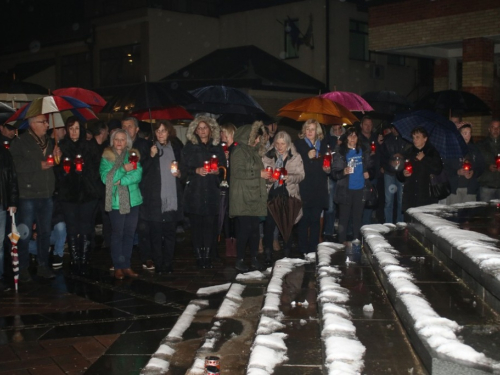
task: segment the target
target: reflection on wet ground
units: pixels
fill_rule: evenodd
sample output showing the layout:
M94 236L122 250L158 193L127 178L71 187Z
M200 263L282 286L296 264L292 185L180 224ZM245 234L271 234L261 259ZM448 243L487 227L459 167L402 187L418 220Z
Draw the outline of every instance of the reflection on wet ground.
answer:
M444 216L447 220L458 223L461 229L469 230L485 234L500 241L500 204L490 204L483 206L466 208L462 208L457 211L438 214L437 216Z

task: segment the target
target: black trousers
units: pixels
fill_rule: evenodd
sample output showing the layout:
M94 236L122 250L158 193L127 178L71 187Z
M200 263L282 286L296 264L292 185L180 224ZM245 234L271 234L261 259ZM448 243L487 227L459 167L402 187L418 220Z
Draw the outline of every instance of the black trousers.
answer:
M213 247L216 242L217 232L218 215L201 215L191 214L190 217L192 236L193 248Z
M320 222L321 214L324 208L311 207L303 208L303 215L298 225L299 252L304 253L315 252L319 242L320 230Z
M61 205L66 225L67 235L70 236L85 235L89 235L93 232L94 216L97 200L93 200L85 203L71 203L62 201Z
M339 226L338 230L339 236L339 244L345 242L346 240L347 227L350 219L352 220L353 239L359 239L360 231L362 220L364 206L365 202L363 200L363 189L355 190L347 189L347 199L343 202L339 202Z
M260 218L257 216L239 216L235 218L236 222L236 236L237 258L240 259L245 259L245 252L247 245L249 246L251 257L256 257L258 251L260 236L259 232L259 228Z
M149 259L153 260L156 267L163 267L171 265L173 261L175 249L176 226L176 222L159 222L142 220L139 224L138 228L139 236L140 236L141 258L142 258L142 254L146 254L147 259L142 259L143 262Z

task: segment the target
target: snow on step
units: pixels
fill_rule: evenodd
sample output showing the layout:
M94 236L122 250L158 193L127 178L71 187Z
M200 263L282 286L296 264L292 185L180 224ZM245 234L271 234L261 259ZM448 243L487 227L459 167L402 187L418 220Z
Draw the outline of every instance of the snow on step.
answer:
M440 316L423 296L421 290L412 282L413 276L408 269L399 266L399 261L389 252L392 247L384 237L382 233L387 233L386 229L380 230L378 225L365 225L361 230L365 240L371 248L372 244L386 250L386 258L380 256L382 252L372 255L377 258L383 271L388 275L388 279L397 292L397 296L403 303L414 320L414 329L424 341L439 354L458 360L463 360L482 365L492 366L494 361L471 347L462 343L456 334L461 328L456 322ZM433 230L446 227L449 229L454 227L451 222L448 226L446 220L429 215L439 220L423 219L432 226ZM413 210L413 215L427 215L421 212L425 208L419 207L418 210ZM395 273L407 273L408 277L389 277ZM426 206L431 210L443 209L441 205ZM381 246L382 241L386 241L385 245ZM467 231L470 237L472 232ZM396 264L392 260L397 260ZM387 259L391 259L388 263Z
M222 292L229 290L231 283L227 283L225 284L217 285L198 289L197 293L195 293L199 296L206 296Z
M343 250L344 246L333 243L322 243L318 245L318 261L317 274L320 279L319 281L320 291L318 298L321 308L323 320L323 326L321 335L325 344L326 352L326 356L325 365L328 370L328 375L355 375L360 374L364 367L364 356L366 349L362 343L356 338L356 328L352 322L350 313L344 305L349 299L349 291L345 288L341 287L339 283L342 273L337 266L330 266L331 260L331 256L338 252Z

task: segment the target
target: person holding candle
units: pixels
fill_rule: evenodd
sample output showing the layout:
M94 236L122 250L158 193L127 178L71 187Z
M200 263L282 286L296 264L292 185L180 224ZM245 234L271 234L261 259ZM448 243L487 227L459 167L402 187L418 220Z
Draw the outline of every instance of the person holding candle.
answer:
M267 187L268 192L267 197L268 201L279 195L283 195L296 198L301 199L299 184L304 179L305 175L302 157L292 142L289 134L284 131L279 131L275 136L272 148L264 155L263 160L264 166L273 168L274 172L278 168L285 168L287 174L282 178L278 175L274 175L268 180ZM272 256L273 234L276 227L276 223L268 209L266 220L264 226L264 248L266 264L272 263ZM291 236L284 245L284 253L285 257L290 257ZM302 216L302 209L294 223L296 225ZM280 179L285 181L280 185Z
M61 151L47 135L49 121L45 115L38 115L28 119L29 128L26 132L13 140L11 144L10 150L17 173L19 190L19 203L16 220L19 231L25 231L26 235L21 237L18 243L20 273L19 278L20 282L28 282L32 280L28 270L29 262L29 244L32 234L32 227L34 222L38 222L38 234L37 238L38 252L37 260L38 264L37 275L43 278L54 278L55 276L48 264L50 243L51 223L53 204L52 198L55 187L55 177L52 164L47 161L49 156L61 158Z
M227 167L226 178L230 187L231 187L230 176L230 156L232 151L236 145L234 141L234 135L236 131L236 126L230 122L225 124L221 125L221 137L222 145L227 162ZM229 216L229 204L224 218L223 227L226 246L226 257L237 257L236 246L235 220Z
M261 270L262 266L257 258L260 235L259 234L259 219L267 214L266 197L266 182L270 177L270 172L265 170L262 160L267 140L267 135L262 122L258 121L250 125L245 125L237 129L234 137L238 144L231 153L231 166L232 170L231 185L229 192L229 215L235 218L236 224L236 237L237 259L235 267L239 272L248 272L249 268L245 263L245 251L248 244L250 251L252 269Z
M480 191L479 192L479 200L487 202L493 199L500 199L500 122L500 118L493 118L488 129L488 136L478 143L478 148L480 151L486 164L484 172L479 178Z
M369 179L370 173L373 167L370 155L370 148L367 149L363 148L358 132L354 127L349 127L341 138L341 144L337 146L333 159L331 176L337 181L334 200L339 206L339 223L338 227L339 243L347 245L347 227L350 220L352 220L353 239L359 239L364 205L363 192L365 184L365 180Z
M118 129L110 137L111 146L106 148L102 156L100 166L100 177L106 188L105 195L105 209L109 214L111 225L111 253L114 269L114 278L121 280L126 276L134 278L138 276L131 268L130 263L135 232L137 225L139 213L139 207L143 201L139 187L142 177L142 166L139 161L135 170L129 160L129 156L132 151L140 155L138 150L132 149L132 141L126 130Z
M443 165L440 154L428 140L428 135L427 130L423 127L417 126L412 131L413 146L409 149L405 155L405 159L411 164L411 168L406 167L397 173L398 178L404 183L403 192L403 214L409 208L438 203L436 198L431 197L429 189L431 174L439 175L443 169Z
M85 274L88 268L91 237L94 221L94 214L98 200L101 196L101 185L99 172L100 156L97 146L93 143L87 141L85 128L76 117L72 116L65 121L66 136L59 143L62 154L60 163L54 168L58 179L57 188L58 192L57 196L60 202L66 225L68 247L70 251L72 272Z
M179 165L182 175L187 179L184 194L184 211L189 215L191 223L193 247L199 268L212 268L211 257L217 257L216 243L220 196L218 169L213 171L204 167L205 161L209 163L214 154L218 160L218 165L223 167L226 163L226 159L220 143L220 128L216 121L208 116L197 116L190 124L186 134L187 142L182 150L181 159Z
M316 251L320 235L320 223L322 210L328 207L328 176L331 171L331 164L332 156L323 135L322 125L316 120L310 118L302 125L302 131L299 135L300 139L295 142L297 152L301 155L303 162L305 177L299 184L300 194L302 201L303 215L298 225L299 253L304 254Z
M476 201L479 190L478 178L483 173L485 166L483 157L479 150L472 140L472 128L470 123L461 123L459 130L466 143L468 148L468 153L462 158L444 159L444 167L447 174L451 189L451 194L445 199L443 203L448 205L467 202Z
M173 262L175 245L176 225L178 221L182 219L182 189L180 181L181 174L178 168L178 163L181 159L181 150L176 143L172 143L169 138L169 133L163 119L152 124L156 142L150 149L150 157L144 161L142 182L143 186L144 200L143 204L140 208L140 221L138 229L140 240L140 246L143 253L153 260L155 267L155 272L159 274L173 273Z

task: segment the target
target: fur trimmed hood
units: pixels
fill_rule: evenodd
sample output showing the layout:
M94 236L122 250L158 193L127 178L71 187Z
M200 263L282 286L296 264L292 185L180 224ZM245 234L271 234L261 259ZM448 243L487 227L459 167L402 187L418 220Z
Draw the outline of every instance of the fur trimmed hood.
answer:
M220 142L220 128L216 120L208 116L198 116L189 124L188 129L186 133L186 137L188 141L189 141L193 144L199 144L199 137L194 133L199 123L204 122L210 127L211 133L212 144L217 146Z
M116 157L111 146L109 146L104 149L102 157L111 162L114 162L116 159ZM133 152L135 152L139 158L140 161L140 153L137 149L133 148L127 151L129 154Z
M266 149L267 139L265 127L262 121L256 121L251 125L245 125L237 129L235 133L234 138L235 142L242 144L248 145L253 147L256 139L258 137L259 129L262 129L262 133L265 134L261 138L258 144L255 146L258 153L261 157L265 154Z

